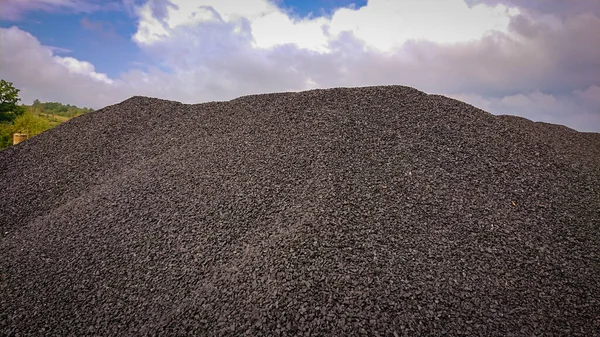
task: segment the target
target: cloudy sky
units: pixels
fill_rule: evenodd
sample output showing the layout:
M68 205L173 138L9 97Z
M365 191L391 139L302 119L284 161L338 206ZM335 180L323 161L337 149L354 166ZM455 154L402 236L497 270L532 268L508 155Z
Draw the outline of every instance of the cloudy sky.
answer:
M492 113L519 115L533 120L562 124L578 130L600 132L600 0L235 0L0 0L0 77L20 88L23 103L29 104L35 99L99 108L122 101L133 95L143 95L192 103L230 99L247 94L303 90L319 88L398 84L411 86L423 91L460 99Z

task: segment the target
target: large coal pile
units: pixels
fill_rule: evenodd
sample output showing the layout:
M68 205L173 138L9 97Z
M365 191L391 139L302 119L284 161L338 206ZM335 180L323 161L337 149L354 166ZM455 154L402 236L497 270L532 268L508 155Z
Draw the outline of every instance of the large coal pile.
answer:
M488 336L595 335L600 327L600 135L513 117L495 116L458 101L399 86L336 89L249 96L230 101L190 105L138 96L75 119L0 153L0 335L235 335L364 335L382 336L463 334Z

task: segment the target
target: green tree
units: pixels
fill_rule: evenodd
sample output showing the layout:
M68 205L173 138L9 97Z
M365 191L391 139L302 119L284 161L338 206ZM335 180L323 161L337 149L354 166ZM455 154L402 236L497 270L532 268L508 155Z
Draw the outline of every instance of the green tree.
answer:
M14 120L18 116L22 115L25 111L23 107L17 104L20 100L18 94L20 90L14 87L12 82L8 82L2 79L0 82L0 122L5 121L9 122Z

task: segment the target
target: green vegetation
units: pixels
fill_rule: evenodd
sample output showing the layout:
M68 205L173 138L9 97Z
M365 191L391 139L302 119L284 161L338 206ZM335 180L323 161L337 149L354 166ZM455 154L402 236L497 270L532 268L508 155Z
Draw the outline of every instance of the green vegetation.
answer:
M0 151L13 144L13 133L25 133L30 137L34 136L82 114L93 111L93 109L85 108L80 108L69 104L65 105L57 102L50 102L42 103L37 98L31 106L17 104L20 100L18 94L20 90L15 88L12 83L4 80L0 80Z
M0 82L0 122L12 122L15 118L24 113L24 108L16 104L20 101L18 94L20 90L15 88L12 82L8 82L2 79Z
M59 116L63 117L72 118L80 115L86 113L94 110L90 108L80 108L68 104L66 105L56 102L51 102L41 103L37 98L31 107L31 110L35 111L42 114L46 114Z

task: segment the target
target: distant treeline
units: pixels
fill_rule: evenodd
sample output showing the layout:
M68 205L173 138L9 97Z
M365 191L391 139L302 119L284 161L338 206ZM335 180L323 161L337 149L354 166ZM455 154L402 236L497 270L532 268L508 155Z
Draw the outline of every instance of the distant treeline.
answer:
M81 108L68 104L65 105L61 103L57 102L47 102L43 103L36 99L33 104L30 108L33 113L39 113L56 115L71 118L83 114L94 111L93 109L89 108Z

